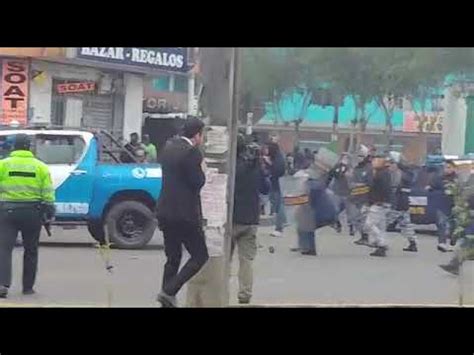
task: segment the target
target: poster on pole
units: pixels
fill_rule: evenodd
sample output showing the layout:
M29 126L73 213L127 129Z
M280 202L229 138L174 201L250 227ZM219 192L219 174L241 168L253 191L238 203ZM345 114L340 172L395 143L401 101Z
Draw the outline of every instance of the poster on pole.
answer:
M206 242L210 256L220 256L224 254L224 245L225 225L227 217L227 204L226 199L228 174L220 174L217 169L208 168L206 172L206 183L201 191L201 200L203 216L206 222L205 232L206 236Z
M4 125L8 125L12 123L25 124L27 123L28 111L28 89L29 67L27 60L7 59L1 59L1 66L0 97L1 103L0 120L0 124Z
M229 136L228 132L227 127L217 126L209 126L209 127L206 133L206 143L205 150L206 154L216 154L220 155L224 154L228 151L229 143Z

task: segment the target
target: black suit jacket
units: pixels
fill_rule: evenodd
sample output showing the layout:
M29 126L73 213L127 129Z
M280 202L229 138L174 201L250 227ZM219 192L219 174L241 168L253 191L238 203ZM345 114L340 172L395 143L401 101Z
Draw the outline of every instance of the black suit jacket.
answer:
M198 148L192 146L182 138L172 138L165 146L160 157L163 173L163 182L161 194L157 206L157 217L160 224L187 222L196 225L202 225L202 215L200 195L200 191L205 183L205 175L202 170L201 165L203 158L202 154Z

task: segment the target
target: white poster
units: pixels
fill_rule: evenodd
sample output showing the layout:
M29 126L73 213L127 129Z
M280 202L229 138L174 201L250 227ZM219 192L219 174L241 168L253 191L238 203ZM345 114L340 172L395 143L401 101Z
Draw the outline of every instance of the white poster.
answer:
M227 127L217 126L210 126L206 134L206 146L205 148L206 154L223 154L227 152L229 143L229 137Z
M226 200L227 188L227 174L219 174L216 169L208 169L206 172L206 183L201 192L201 199L203 214L203 216L206 221L205 233L206 237L206 242L210 256L220 256L224 254L224 243L225 231L224 227L227 219L227 204Z

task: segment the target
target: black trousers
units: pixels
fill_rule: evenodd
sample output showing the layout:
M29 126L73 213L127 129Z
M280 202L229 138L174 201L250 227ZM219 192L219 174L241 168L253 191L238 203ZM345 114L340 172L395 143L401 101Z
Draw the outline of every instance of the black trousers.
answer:
M170 222L161 224L164 236L165 252L167 259L164 270L162 285L162 289L167 295L175 296L187 281L191 279L202 268L209 258L207 247L205 241L205 236L202 227L183 222ZM190 258L180 271L179 268L181 264L183 245L190 254Z
M24 250L23 259L23 290L28 290L33 288L36 278L38 263L38 250L40 234L42 225L41 222L41 213L39 207L33 205L29 208L28 206L11 209L0 207L0 285L10 287L12 278L12 252L19 232L21 232Z

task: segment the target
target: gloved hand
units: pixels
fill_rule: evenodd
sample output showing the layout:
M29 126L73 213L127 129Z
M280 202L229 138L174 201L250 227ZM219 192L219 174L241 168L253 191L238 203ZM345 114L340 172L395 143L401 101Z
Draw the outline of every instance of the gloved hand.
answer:
M52 203L44 203L43 206L43 211L45 218L49 221L50 221L54 220L55 216L56 213L54 204Z

